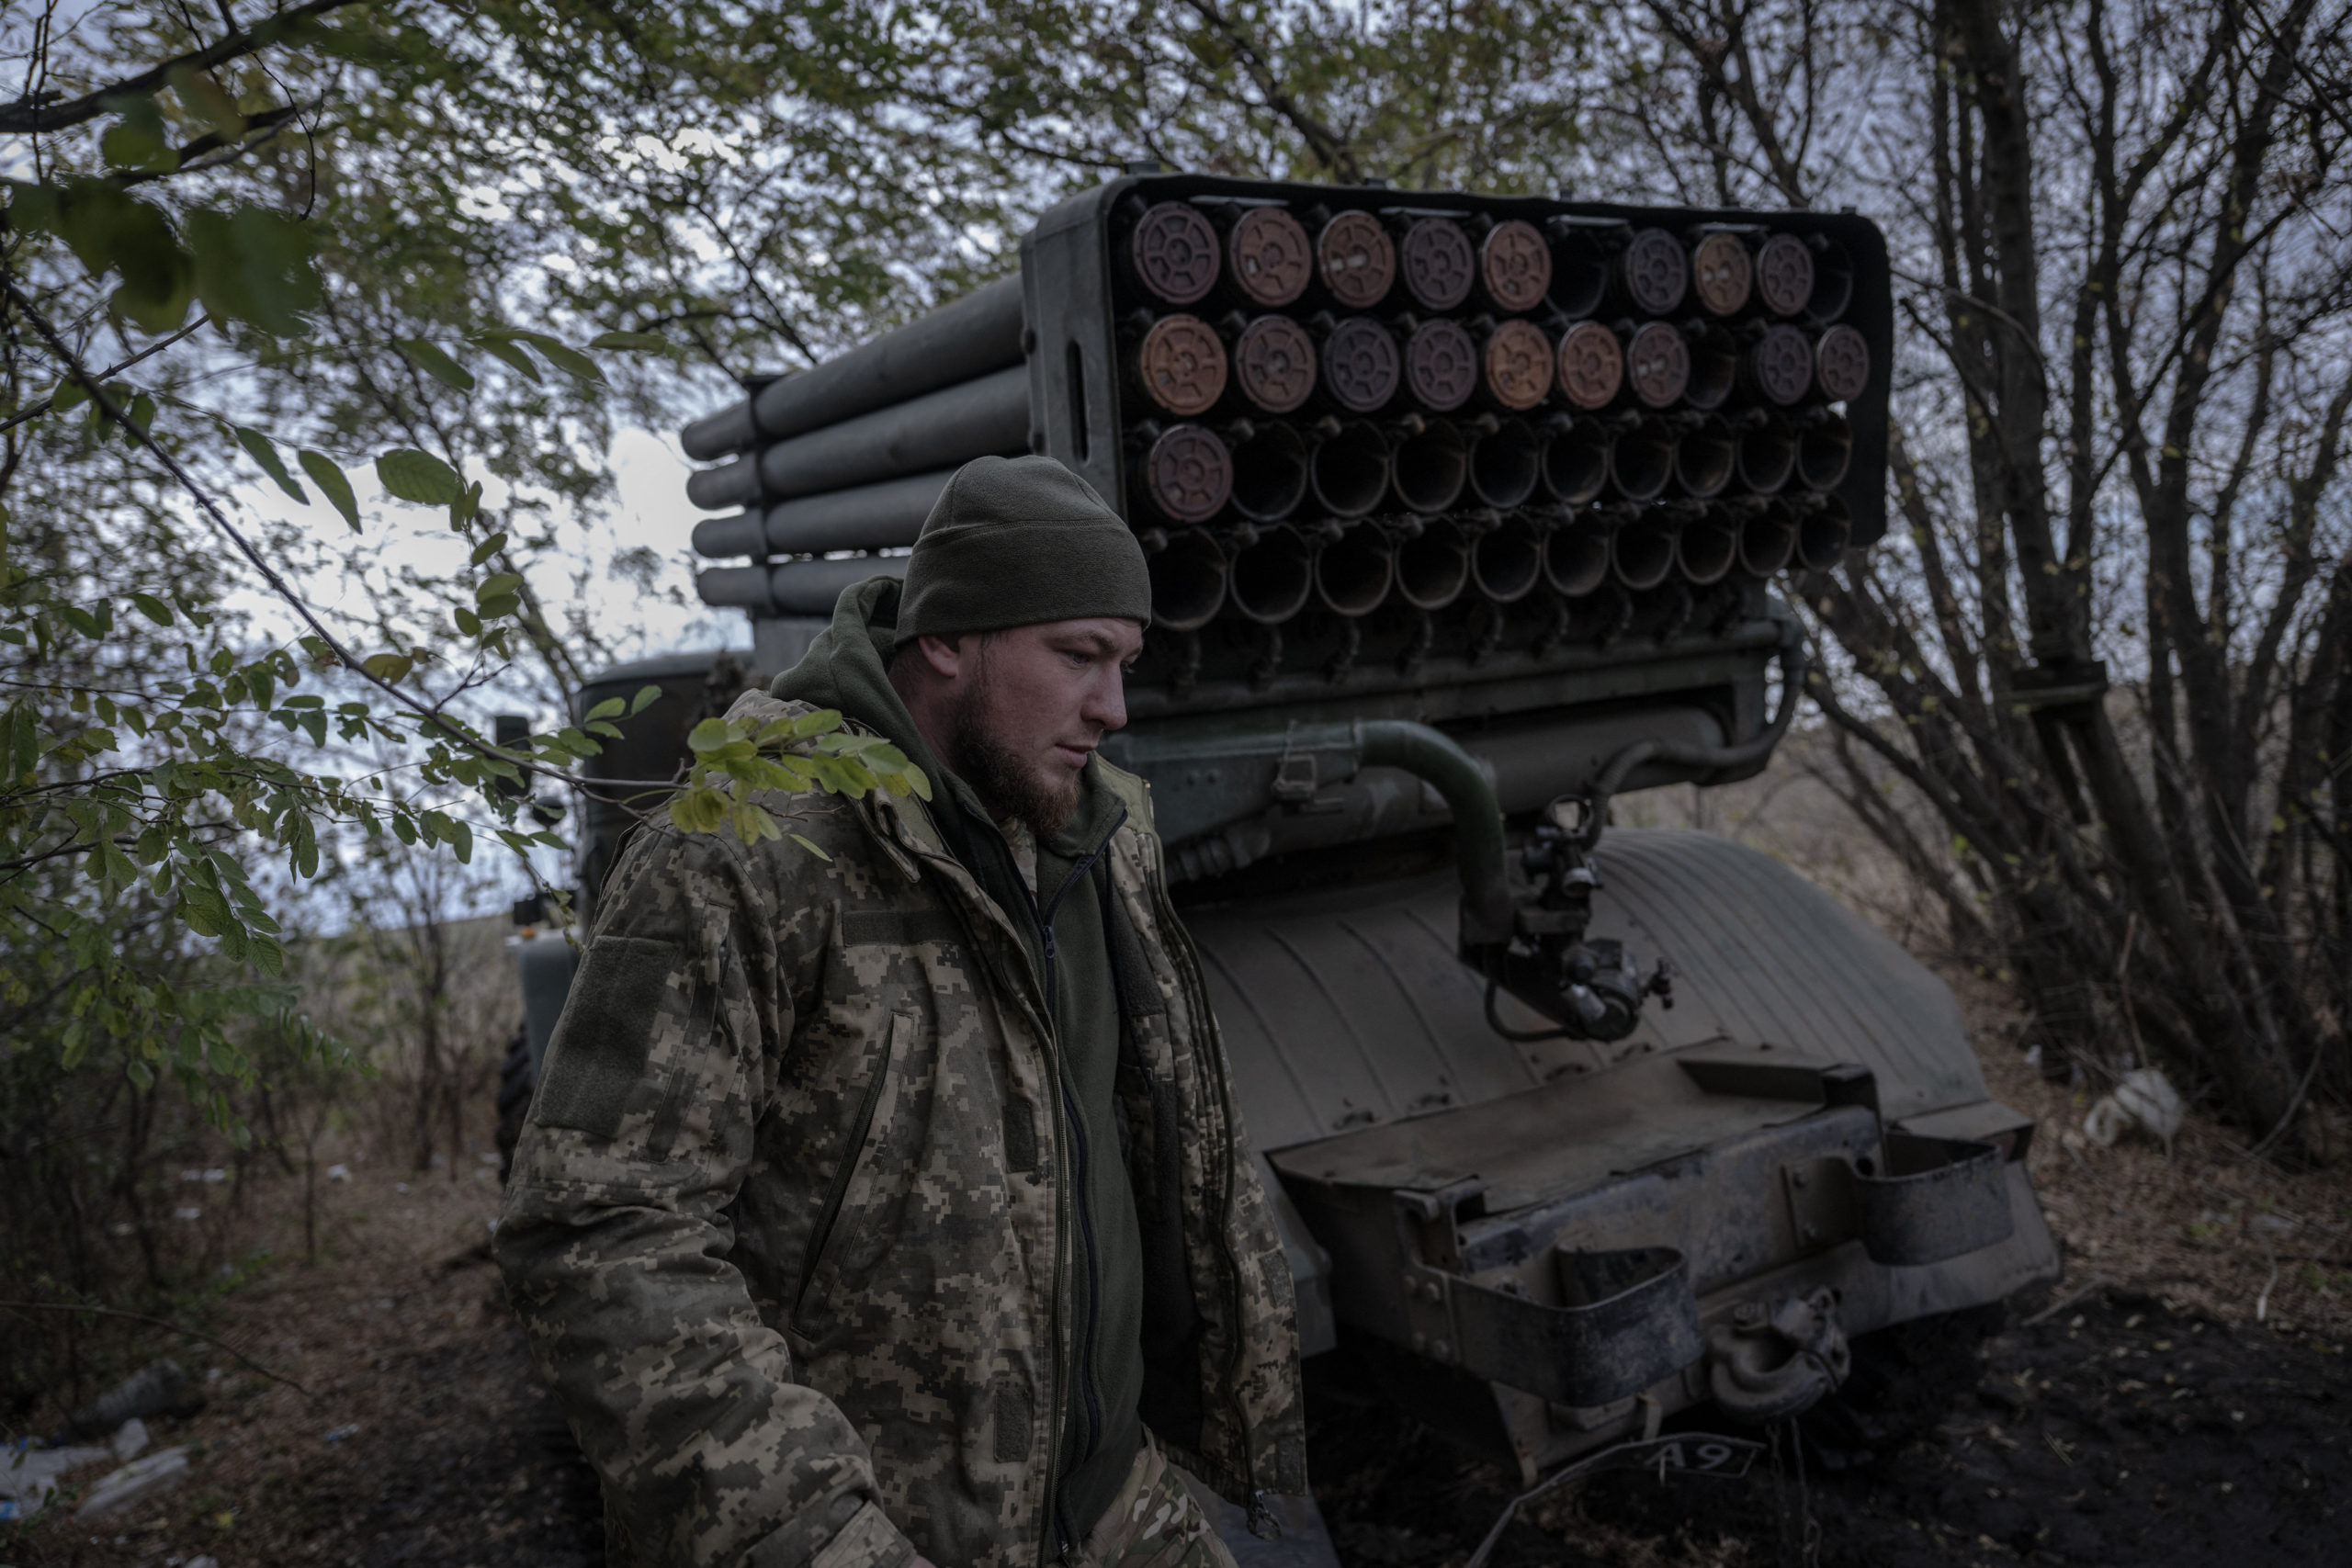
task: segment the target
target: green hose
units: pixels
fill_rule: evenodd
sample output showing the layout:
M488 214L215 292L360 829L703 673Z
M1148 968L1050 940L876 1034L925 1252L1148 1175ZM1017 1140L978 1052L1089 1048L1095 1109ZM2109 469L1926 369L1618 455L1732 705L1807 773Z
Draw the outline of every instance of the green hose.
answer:
M1398 720L1357 720L1351 727L1361 765L1395 767L1424 780L1443 797L1453 818L1459 869L1465 904L1463 940L1465 945L1508 942L1514 927L1514 908L1508 884L1503 818L1494 788L1479 763L1456 741L1428 724Z

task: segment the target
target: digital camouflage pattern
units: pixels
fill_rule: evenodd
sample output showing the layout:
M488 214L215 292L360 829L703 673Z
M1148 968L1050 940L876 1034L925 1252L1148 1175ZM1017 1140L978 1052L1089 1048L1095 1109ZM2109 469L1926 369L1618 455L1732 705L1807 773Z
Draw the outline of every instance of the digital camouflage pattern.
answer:
M1071 1568L1236 1568L1232 1554L1216 1532L1212 1519L1180 1472L1148 1438L1132 1465L1123 1489L1089 1534Z
M1005 1568L1046 1561L1072 1240L1050 1030L1041 984L1013 928L951 853L919 800L808 794L763 802L816 848L649 826L633 840L608 884L517 1155L496 1250L537 1362L605 1483L613 1563L899 1568L917 1551L949 1568ZM1174 1169L1195 1310L1199 1431L1158 1434L1168 1453L1237 1502L1306 1488L1292 1281L1243 1143L1194 950L1170 904L1145 786L1096 759L1091 765L1129 808L1104 857L1132 943L1120 943L1121 987L1147 1082L1123 1080L1138 1204L1155 1201L1159 1170ZM1159 1162L1153 1103L1175 1106L1173 1168ZM807 710L753 693L730 716L766 718Z

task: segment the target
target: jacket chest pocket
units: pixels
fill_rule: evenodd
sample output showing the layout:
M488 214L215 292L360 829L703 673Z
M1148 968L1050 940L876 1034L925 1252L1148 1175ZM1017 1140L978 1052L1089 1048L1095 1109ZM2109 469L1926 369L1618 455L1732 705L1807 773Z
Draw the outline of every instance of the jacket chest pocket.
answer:
M890 1017L884 1049L862 1089L843 1156L827 1190L805 1256L807 1260L786 1327L787 1341L797 1358L805 1359L822 1353L839 1333L831 1319L844 1257L864 1224L886 1197L889 1173L880 1168L888 1156L888 1135L905 1089L903 1076L915 1020L895 1012Z

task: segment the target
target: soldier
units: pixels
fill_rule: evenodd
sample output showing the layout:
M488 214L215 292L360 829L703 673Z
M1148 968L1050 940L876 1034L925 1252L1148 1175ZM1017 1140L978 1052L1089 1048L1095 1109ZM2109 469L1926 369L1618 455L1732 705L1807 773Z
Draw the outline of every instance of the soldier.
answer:
M641 828L614 870L547 1061L497 1235L497 1254L537 1362L603 1482L612 1563L840 1568L1230 1565L1193 1488L1203 1483L1261 1515L1269 1495L1304 1491L1304 1444L1291 1280L1237 1120L1195 953L1169 900L1147 791L1094 750L1125 719L1122 681L1150 616L1148 570L1134 536L1080 479L1047 458L978 459L956 474L922 528L903 584L880 577L850 589L803 661L733 710L763 719L829 707L899 748L930 779L932 797L771 796L764 804L813 845Z

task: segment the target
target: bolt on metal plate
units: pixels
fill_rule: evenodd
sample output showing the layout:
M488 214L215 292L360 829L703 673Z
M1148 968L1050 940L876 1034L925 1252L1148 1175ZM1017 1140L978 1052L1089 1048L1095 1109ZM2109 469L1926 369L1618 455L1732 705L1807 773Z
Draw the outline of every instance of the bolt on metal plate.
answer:
M1223 508L1231 491L1232 468L1229 455L1219 437L1200 426L1187 424L1171 427L1152 443L1144 464L1147 491L1154 505L1175 521L1192 523L1205 521Z
M1716 316L1731 316L1747 307L1753 289L1753 265L1747 247L1736 234L1718 232L1705 236L1695 248L1692 258L1695 290L1703 308Z
M1541 329L1527 321L1514 320L1502 322L1488 339L1483 361L1487 389L1496 401L1513 411L1527 411L1541 402L1551 389L1554 364L1552 345Z
M1690 379L1690 359L1688 344L1680 332L1666 322L1651 322L1635 331L1626 349L1627 376L1638 400L1653 409L1666 409L1681 398Z
M1760 248L1756 258L1757 288L1768 310L1779 316L1792 316L1804 310L1815 287L1813 255L1803 241L1789 233L1770 235Z
M1423 323L1411 334L1405 350L1406 380L1417 400L1435 412L1449 412L1465 403L1477 385L1477 351L1468 333L1453 320L1437 320Z
M1868 342L1858 329L1843 324L1828 327L1815 346L1816 380L1824 395L1836 401L1848 401L1860 398L1868 386L1871 370L1871 355Z
M1134 270L1148 290L1172 305L1189 305L1205 297L1216 283L1219 273L1219 249L1213 227L1199 211L1182 202L1165 202L1150 208L1137 223L1131 242Z
M1386 297L1393 286L1396 265L1395 246L1377 219L1364 211L1343 211L1326 224L1316 243L1317 264L1325 287L1340 304L1354 309L1369 308Z
M1148 396L1165 411L1182 418L1207 412L1222 396L1227 375L1227 358L1222 341L1207 323L1189 314L1172 314L1155 322L1143 340L1139 355L1140 378Z
M1532 310L1542 301L1551 286L1552 262L1549 245L1534 226L1521 220L1508 220L1497 225L1486 237L1480 248L1480 273L1488 294L1503 310Z
M1617 397L1623 380L1623 355L1614 333L1600 323L1589 321L1577 323L1563 337L1556 355L1558 381L1564 396L1574 406L1589 411L1604 408Z
M1302 326L1286 317L1268 315L1250 321L1238 337L1233 353L1234 372L1243 395L1261 411L1277 414L1292 412L1305 403L1317 382L1313 340Z
M1236 223L1228 238L1228 263L1236 285L1252 301L1266 308L1291 304L1304 293L1313 275L1312 246L1303 224L1279 207L1261 207L1250 209Z
M1803 331L1791 325L1778 324L1768 329L1750 352L1750 362L1755 380L1767 398L1781 406L1791 406L1801 400L1813 385L1815 375L1813 348Z
M1626 293L1638 309L1651 315L1666 315L1680 305L1689 288L1689 263L1680 242L1661 229L1645 229L1635 233L1621 259Z
M1323 345L1323 381L1333 398L1351 412L1370 412L1385 405L1395 395L1400 377L1399 355L1392 334L1374 321L1353 316L1339 321Z
M1467 299L1474 280L1475 265L1471 243L1460 225L1450 219L1430 218L1418 220L1408 229L1400 247L1403 276L1408 291L1425 308L1436 310L1454 310Z

